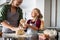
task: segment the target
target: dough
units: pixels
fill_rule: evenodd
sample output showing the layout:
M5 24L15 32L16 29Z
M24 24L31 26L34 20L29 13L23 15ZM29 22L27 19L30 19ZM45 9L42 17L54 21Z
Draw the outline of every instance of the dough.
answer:
M25 33L23 29L20 29L16 31L16 34L19 35L23 35Z

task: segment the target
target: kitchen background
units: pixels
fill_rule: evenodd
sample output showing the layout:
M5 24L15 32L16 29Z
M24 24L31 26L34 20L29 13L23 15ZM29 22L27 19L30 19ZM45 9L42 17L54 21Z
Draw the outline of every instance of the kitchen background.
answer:
M45 25L45 27L60 27L60 8L58 7L60 7L59 3L60 5L60 0L23 0L23 4L22 2L21 8L23 9L23 18L27 20L31 18L30 14L31 14L32 9L37 7L38 8L40 9L42 14L43 14L44 18L43 18ZM10 2L10 0L0 0L0 10L2 7L1 6L5 5L5 4ZM27 15L28 15L28 16L27 17Z
M23 0L23 2L21 6L21 7L23 10L23 18L27 20L31 18L31 15L30 15L33 8L37 8L36 7L40 9L42 14L43 14L44 18L43 17L44 23L44 27L56 27L60 29L60 0ZM10 0L0 0L0 10L4 4L5 6L5 4L10 2ZM0 27L0 30L2 30L2 27Z

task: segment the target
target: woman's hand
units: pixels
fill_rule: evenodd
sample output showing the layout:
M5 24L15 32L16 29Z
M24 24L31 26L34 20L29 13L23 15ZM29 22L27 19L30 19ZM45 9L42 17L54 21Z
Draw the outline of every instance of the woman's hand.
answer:
M11 29L12 31L16 31L19 30L19 27L12 27Z

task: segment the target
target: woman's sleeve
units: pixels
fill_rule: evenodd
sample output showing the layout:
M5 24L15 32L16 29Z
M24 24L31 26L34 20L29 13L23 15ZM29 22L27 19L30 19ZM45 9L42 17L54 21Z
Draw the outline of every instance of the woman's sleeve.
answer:
M18 6L18 10L17 10L19 14L18 25L19 25L21 19L23 19L23 13L21 8L19 7Z
M5 11L6 7L4 5L0 11L0 22L4 21L5 19L5 13L6 9Z

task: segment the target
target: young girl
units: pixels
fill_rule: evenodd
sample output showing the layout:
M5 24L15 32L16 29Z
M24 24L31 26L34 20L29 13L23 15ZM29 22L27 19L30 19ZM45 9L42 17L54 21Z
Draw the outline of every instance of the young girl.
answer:
M38 8L34 8L32 11L31 15L33 19L28 20L27 23L29 25L26 25L34 30L38 30L36 31L40 30L43 30L44 26L44 21L42 19L43 17L39 9ZM34 26L30 25L32 24L36 25Z
M32 13L31 13L32 19L29 19L25 25L25 27L27 27L27 34L29 34L32 35L32 37L31 40L33 39L33 40L39 40L37 39L37 33L38 33L38 30L43 30L44 27L44 21L42 19L43 17L40 11L38 8L35 8L32 10ZM34 38L34 39L33 38ZM29 39L28 40L29 40Z

